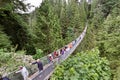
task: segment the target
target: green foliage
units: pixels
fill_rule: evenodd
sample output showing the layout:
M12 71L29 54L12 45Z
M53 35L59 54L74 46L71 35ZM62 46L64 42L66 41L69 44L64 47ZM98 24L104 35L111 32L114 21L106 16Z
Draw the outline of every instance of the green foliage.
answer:
M85 5L82 2L82 5L77 5L79 4L75 2L77 1L70 0L68 5L65 1L65 0L54 1L50 0L44 0L42 4L41 3L41 7L36 9L35 13L33 13L34 17L33 16L32 24L30 21L30 27L29 29L31 37L31 43L37 48L38 48L42 49L45 54L48 53L52 52L54 50L59 48L63 46L77 37L83 29L83 26L85 26L85 22L87 18L86 17ZM36 23L35 21L36 19ZM34 15L35 14L37 15Z
M36 54L36 50L34 46L31 44L26 44L26 54L29 55L35 55Z
M98 42L99 49L101 53L101 56L106 56L111 62L112 60L111 65L112 66L110 66L113 72L112 71L113 77L112 75L113 79L114 80L118 80L119 78L118 73L120 72L118 67L120 66L119 62L120 54L120 50L119 52L120 48L120 43L119 45L120 41L120 32L119 27L120 29L119 24L120 26L119 22L120 24L120 16L111 16L114 14L110 15L109 15L105 21L103 25L104 29L105 30L101 29L100 31L98 36L99 36L97 40ZM116 61L117 59L117 63Z
M117 6L115 5L120 3L118 3L120 0L113 0L115 1L111 0L99 0L100 5L101 4L103 15L104 13L104 17L107 17L115 6Z
M90 50L96 46L95 40L96 42L95 34L94 30L92 26L88 25L88 28L85 36L83 41L82 41L80 45L77 49L77 51L81 52L79 51L83 50L82 51L86 50Z
M17 45L18 45L18 49L22 49L26 47L25 46L28 40L29 43L28 39L27 28L26 30L27 26L25 22L24 22L21 16L14 12L12 12L16 9L19 9L17 8L12 7L14 6L14 1L14 0L12 1L8 0L7 2L6 0L4 1L2 0L0 4L1 4L0 11L0 32L2 29L2 32L0 33L2 36L3 32L5 37L4 38L1 36L2 39L0 40L5 40L5 43L8 44L8 43L5 39L8 37L8 40L10 40L9 44L12 45L16 46ZM0 46L0 48L5 48L1 46ZM16 4L17 2L17 0L15 2ZM2 28L1 30L1 26L2 24ZM20 4L19 5L20 7Z
M113 80L119 80L120 78L119 74L120 76L120 65L116 70L115 76L114 76Z
M43 51L40 49L36 49L36 53L33 57L34 59L38 59L44 56Z
M8 60L12 57L11 54L6 51L6 49L0 49L0 67L3 63L7 63L5 62L10 61Z
M31 6L28 4L25 5L23 2L25 0L1 0L0 3L0 10L4 10L11 11L19 12L20 10L23 11L27 11L27 7L28 8Z
M11 44L11 41L10 41L8 36L3 32L3 26L0 25L0 47L3 48L10 48Z
M112 13L112 15L110 14L105 21L102 26L103 26L104 30L102 28L100 31L98 34L99 34L98 40L99 46L100 51L101 49L102 55L102 56L106 56L105 55L111 58L112 57L119 58L120 50L119 52L120 46L120 44L117 43L120 43L120 34L119 36L120 32L120 29L119 31L120 25L119 27L120 23L120 16L119 15L117 16L111 16L114 15L114 13Z
M57 16L54 11L52 6L48 0L46 0L40 5L42 6L38 9L37 14L37 18L36 16L37 20L37 25L34 25L38 27L34 27L32 28L36 30L33 36L32 34L32 37L34 37L32 40L35 47L38 48L42 49L45 53L47 53L51 52L55 49L57 49L60 45L61 47L62 41L61 42L61 37L60 33L61 33L60 29L61 31L60 27L59 20Z
M97 6L95 7L96 6L92 6L92 14L91 12L92 17L91 22L92 24L91 25L95 28L93 28L96 39L96 43L99 48L99 49L101 53L100 55L102 56L106 56L110 61L111 63L110 68L111 66L112 73L113 75L112 76L114 80L115 80L119 79L117 77L119 70L117 70L120 65L119 66L120 50L119 52L120 48L120 44L119 46L120 40L120 28L119 30L120 26L119 27L120 23L120 7L119 9L120 5L120 0L100 0L98 1L97 2L93 4Z
M93 50L89 51L78 53L74 56L70 57L66 62L62 63L62 65L60 65L56 68L54 73L53 74L51 78L51 80L110 80L110 78L111 74L108 60L105 59L107 58L103 58L99 57L99 53L100 54L98 49L91 49Z

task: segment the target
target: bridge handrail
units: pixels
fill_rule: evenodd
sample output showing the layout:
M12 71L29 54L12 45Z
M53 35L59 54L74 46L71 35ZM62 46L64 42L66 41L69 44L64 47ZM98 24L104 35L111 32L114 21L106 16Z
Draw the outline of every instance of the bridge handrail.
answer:
M42 73L38 73L38 74L31 77L30 79L33 80L47 80L50 76L50 74L52 74L54 70L54 68L56 64L55 63L57 62L52 63L48 64L49 66L48 67L44 69ZM70 56L70 54L74 53L73 52L83 39L85 35L87 28L87 24L84 30L80 36L76 39L77 41L73 47L67 52L63 55L60 56L57 61L58 61L57 64L59 64L65 60Z
M47 56L44 56L44 57L40 58L41 61L43 62L45 66L47 65L47 67L45 68L45 70L44 69L42 74L39 74L38 75L31 78L31 80L44 80L44 79L49 78L49 75L52 74L53 71L54 71L54 68L56 64L56 62L48 64L48 59L47 59ZM61 55L59 58L57 58L59 60L57 64L62 62L67 59L70 55L76 48L82 40L84 38L87 29L87 25L80 36L78 38L76 38L76 40L77 42L75 43L75 45L70 49L71 50L63 55ZM14 76L10 77L9 78L12 80L16 78L13 78L14 76L17 76L18 74L15 74L16 71L14 71L8 74L8 76L9 76L9 74L14 75ZM31 73L31 75L34 74L37 71L37 67L36 66L34 66L34 69L33 69L34 71ZM26 66L28 70L29 67L30 71L32 70L33 66L30 66L30 65ZM42 76L42 79L36 79L37 78L37 76L40 76L41 75ZM43 74L44 76L42 76ZM20 78L19 80L21 80ZM56 50L57 51L57 50ZM12 79L11 79L12 78Z

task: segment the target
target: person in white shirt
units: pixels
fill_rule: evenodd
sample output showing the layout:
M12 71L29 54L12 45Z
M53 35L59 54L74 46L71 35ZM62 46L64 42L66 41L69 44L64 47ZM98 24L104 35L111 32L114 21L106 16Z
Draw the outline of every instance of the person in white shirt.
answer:
M52 62L53 62L53 57L51 53L50 55L49 53L48 58L49 63Z
M66 50L67 53L70 49L67 45Z
M24 80L28 80L29 73L27 69L25 68L27 67L20 66L20 70L15 73L17 73L21 72L21 76L22 75Z

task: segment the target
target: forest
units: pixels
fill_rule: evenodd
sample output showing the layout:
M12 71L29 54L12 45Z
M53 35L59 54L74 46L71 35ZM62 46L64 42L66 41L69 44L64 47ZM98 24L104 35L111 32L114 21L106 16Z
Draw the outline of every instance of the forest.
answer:
M119 80L120 78L120 0L43 0L40 6L36 8L33 12L29 13L21 13L21 11L27 12L30 7L31 9L32 5L28 4L24 4L24 0L0 0L0 56L0 74L4 75L3 74L11 72L15 70L21 65L28 65L29 61L36 59L41 58L58 49L62 47L77 38L82 32L87 24L88 26L87 32L84 39L71 56L64 62L56 67L54 72L50 79L51 80ZM27 59L28 61L22 61L25 57L30 59Z

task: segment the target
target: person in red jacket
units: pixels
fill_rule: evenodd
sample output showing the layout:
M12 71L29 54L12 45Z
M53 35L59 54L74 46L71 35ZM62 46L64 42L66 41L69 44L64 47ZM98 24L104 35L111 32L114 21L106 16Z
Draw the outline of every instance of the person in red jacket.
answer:
M55 59L56 58L58 57L58 52L56 50L53 54Z

